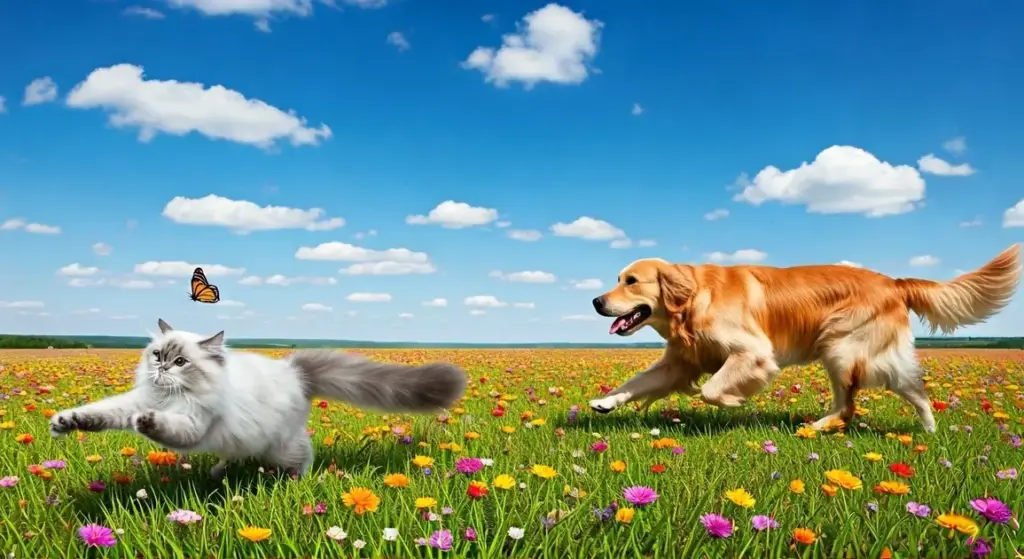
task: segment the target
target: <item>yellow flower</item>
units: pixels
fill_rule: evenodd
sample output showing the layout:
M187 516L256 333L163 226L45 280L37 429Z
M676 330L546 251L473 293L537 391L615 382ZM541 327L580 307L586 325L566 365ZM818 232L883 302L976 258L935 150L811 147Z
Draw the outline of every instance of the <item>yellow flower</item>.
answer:
M909 435L901 435L897 436L897 440L902 444L905 445L909 445L911 444L913 440L913 436L908 434Z
M15 423L14 421L3 421L5 422L0 423L0 429L6 430L10 430L14 428L16 424Z
M725 497L736 505L745 508L751 508L755 505L756 501L751 494L741 487L736 489L725 491Z
M101 461L102 461L102 456L101 456L97 454L93 454L93 455L86 456L85 459L88 463L93 464L97 463Z
M135 456L136 452L135 448L129 447L124 447L119 451L122 456L126 457L130 457Z
M475 440L480 438L480 434L476 432L466 432L463 437L467 440Z
M509 434L513 433L517 430L516 429L515 427L506 425L507 426L502 426L501 429L504 433Z
M412 463L416 466L420 468L426 468L432 466L434 462L433 458L421 455L417 455L412 459Z
M826 484L821 485L821 490L828 496L834 496L838 493L838 488L832 485Z
M837 485L845 489L852 490L859 489L863 486L861 480L847 471L843 470L830 470L825 473L826 479L832 484Z
M882 460L883 456L876 452L867 452L863 457L867 460L873 462L877 462Z
M357 515L361 515L367 512L376 512L380 503L380 498L375 495L369 488L354 487L342 495L342 501L345 506L350 508L354 507L354 510Z
M894 481L883 481L875 486L875 492L894 495L907 495L910 491L910 487L902 482Z
M493 479L492 484L495 488L505 490L509 490L514 488L516 482L514 478L506 474L500 474Z
M813 427L807 426L803 426L798 429L795 434L797 437L809 439L816 438L817 432Z
M437 502L435 498L429 497L420 497L415 500L415 505L417 509L430 509L436 506Z
M679 446L676 440L672 438L661 438L651 442L651 447L655 449L660 449L673 448Z
M557 472L549 466L536 464L531 467L531 473L535 475L544 479L551 479L557 476Z
M635 510L632 508L624 507L617 509L615 519L619 522L625 524L629 524L633 519L635 515Z
M618 460L611 462L609 466L610 470L617 473L621 473L625 471L627 466L625 462L621 460Z
M247 526L238 530L238 535L241 537L251 542L259 542L268 539L272 533L270 529L251 526Z
M799 494L803 494L805 491L805 483L801 480L797 479L791 481L789 485L789 490L794 493Z
M409 480L406 475L399 473L393 473L385 476L383 480L385 485L391 488L401 488L409 486Z
M969 536L976 536L979 531L978 525L971 520L963 516L952 513L947 513L938 516L936 520L939 525L945 528L958 531Z

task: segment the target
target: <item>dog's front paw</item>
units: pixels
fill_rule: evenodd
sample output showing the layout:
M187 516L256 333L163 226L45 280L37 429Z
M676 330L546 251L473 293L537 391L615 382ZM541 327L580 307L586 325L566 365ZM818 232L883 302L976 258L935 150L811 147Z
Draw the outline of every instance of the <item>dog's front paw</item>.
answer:
M614 410L617 406L617 400L613 397L608 397L604 398L591 400L589 404L592 410L598 413L606 414Z
M56 437L62 437L75 430L79 429L79 423L75 412L71 411L63 411L52 416L49 425L51 436Z
M156 422L155 413L151 411L133 415L132 420L131 418L132 427L137 433L145 435L153 433L156 429Z

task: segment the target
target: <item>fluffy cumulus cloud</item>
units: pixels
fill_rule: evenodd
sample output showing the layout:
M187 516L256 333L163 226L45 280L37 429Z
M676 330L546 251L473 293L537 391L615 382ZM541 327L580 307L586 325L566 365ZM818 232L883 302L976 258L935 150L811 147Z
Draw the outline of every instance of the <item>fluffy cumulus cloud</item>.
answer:
M906 213L913 210L925 198L925 182L916 169L906 165L894 165L884 162L865 150L850 146L837 146L824 149L811 163L804 162L799 167L784 171L774 166L765 167L733 198L737 201L758 205L771 201L793 205L805 205L810 213L829 214L850 213L876 217Z
M177 277L190 279L196 267L201 267L208 277L243 275L246 268L234 268L218 264L194 264L183 261L148 261L134 266L135 274L154 276Z
M603 283L600 279L590 278L571 282L572 288L580 290L598 290L604 287Z
M968 163L956 164L952 164L932 154L928 154L918 159L918 167L921 172L941 176L968 176L977 172Z
M498 211L492 208L478 207L472 206L466 203L448 200L441 203L430 211L427 215L411 215L406 217L406 223L412 225L438 225L445 228L457 229L490 224L498 219Z
M499 300L498 298L492 295L477 295L468 297L463 300L464 305L472 307L495 308L506 307L508 304Z
M112 126L120 128L138 128L140 141L147 142L160 133L181 136L195 132L211 139L224 140L266 148L273 146L278 140L287 139L293 146L316 145L331 137L331 129L324 124L317 127L307 126L307 121L291 111L283 111L261 100L246 98L243 94L220 85L206 86L202 83L171 80L145 79L142 67L130 64L120 64L94 70L68 94L66 102L69 107L80 109L103 109L110 113L109 121Z
M767 258L767 254L761 251L754 249L741 249L731 253L717 251L706 254L707 259L712 262L721 263L754 263L763 261Z
M341 269L339 273L350 275L388 275L429 274L436 272L436 267L431 263L428 254L421 252L415 252L405 248L396 248L381 250L370 249L341 242L334 241L320 244L314 247L300 247L295 254L296 259L352 262L349 266Z
M304 276L287 276L279 274L275 274L264 278L257 276L247 276L240 279L238 283L242 285L253 286L263 285L285 287L292 285L313 285L317 286L334 285L338 284L337 279L330 277Z
M24 106L29 106L52 102L57 98L58 90L56 83L49 76L35 79L26 86L22 104Z
M93 276L99 272L99 267L84 266L76 262L63 267L58 270L57 274L63 276Z
M319 303L306 303L301 306L303 311L312 312L330 312L334 309L332 307Z
M21 218L12 218L0 223L0 231L11 231L20 230L29 233L35 234L52 235L59 234L63 231L59 226L55 226L33 222L28 222Z
M195 199L179 196L169 201L163 209L163 216L179 224L223 227L238 233L247 233L255 231L290 229L304 229L310 231L324 231L333 230L344 226L345 222L341 217L325 218L325 210L318 208L302 209L280 206L261 206L246 200L235 200L211 194L204 197Z
M1011 228L1024 227L1024 199L1022 199L1013 206L1005 211L1003 215L1003 228Z
M431 300L422 302L424 306L433 307L445 307L448 305L448 301L444 298L435 298Z
M105 243L101 242L97 242L92 245L92 249L93 253L99 256L109 256L112 252L112 247Z
M488 276L500 279L505 281L521 283L535 283L542 284L553 283L557 281L557 277L551 273L537 270L535 271L524 271L507 273L499 271L492 271Z
M386 303L392 301L392 296L387 293L354 292L347 296L346 299L351 302L378 303Z
M554 235L564 237L571 237L595 241L608 241L627 238L624 231L605 221L586 216L582 216L569 223L560 222L552 225L550 229Z
M600 21L587 19L584 15L556 3L550 3L524 17L517 32L506 34L499 48L481 46L472 51L463 64L464 68L481 71L487 82L503 88L513 82L520 82L529 89L539 82L549 82L559 84L580 84L589 76L588 64L597 54L603 25Z

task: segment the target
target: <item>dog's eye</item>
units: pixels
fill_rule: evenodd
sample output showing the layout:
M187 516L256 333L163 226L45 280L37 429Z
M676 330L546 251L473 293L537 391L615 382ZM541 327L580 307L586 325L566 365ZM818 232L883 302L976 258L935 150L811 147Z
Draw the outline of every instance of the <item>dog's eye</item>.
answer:
M179 366L184 366L187 362L185 358L181 357L175 358L174 365L181 367Z
M635 277L631 276L627 276L625 283L627 285L632 285L636 283L637 283L637 281Z

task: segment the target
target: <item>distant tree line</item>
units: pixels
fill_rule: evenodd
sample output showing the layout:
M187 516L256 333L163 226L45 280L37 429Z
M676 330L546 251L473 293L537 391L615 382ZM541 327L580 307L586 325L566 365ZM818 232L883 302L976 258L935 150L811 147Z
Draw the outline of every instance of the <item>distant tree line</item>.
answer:
M60 339L38 336L0 335L0 349L44 349L52 347L56 349L86 349L88 345L79 341L66 339Z

